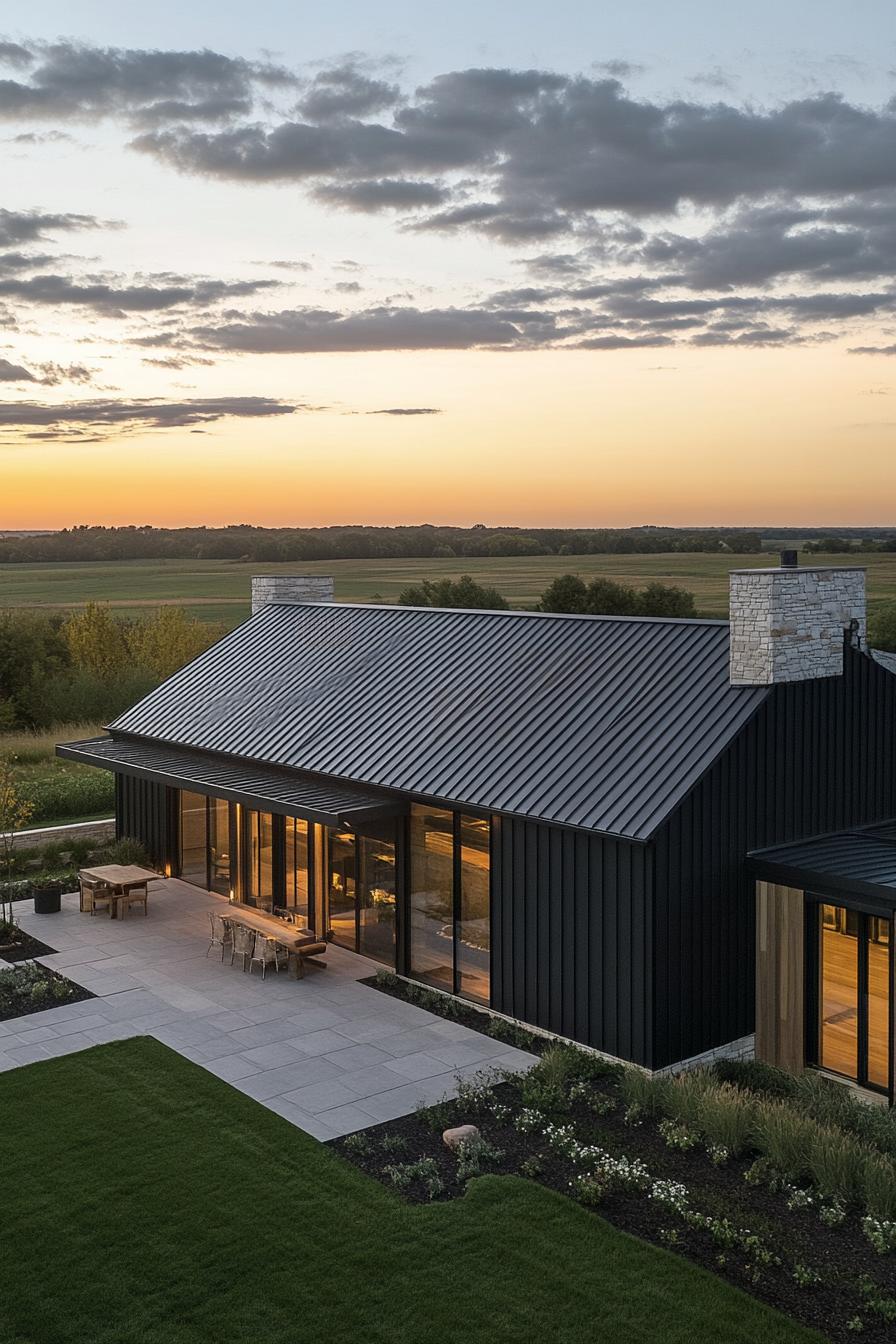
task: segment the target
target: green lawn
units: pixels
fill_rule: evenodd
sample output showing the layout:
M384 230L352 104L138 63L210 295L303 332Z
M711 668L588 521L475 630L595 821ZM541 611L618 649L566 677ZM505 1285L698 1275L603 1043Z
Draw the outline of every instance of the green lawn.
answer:
M568 1200L521 1179L490 1177L475 1181L463 1201L412 1208L275 1115L151 1039L110 1044L0 1075L0 1112L7 1141L0 1209L0 1339L5 1344L286 1344L518 1344L534 1339L556 1344L724 1341L730 1344L808 1344L819 1339L683 1260L623 1235Z
M686 587L695 593L698 608L707 615L727 615L728 570L737 567L767 566L773 559L769 554L749 555L691 553L672 555L612 555L479 559L324 561L280 565L216 561L175 561L87 562L78 564L0 565L0 607L76 607L90 600L110 602L123 612L133 614L164 603L183 604L198 618L235 624L249 615L249 581L252 573L303 572L334 575L338 601L394 601L402 588L427 578L457 577L467 572L479 581L496 586L514 606L533 606L543 590L556 576L573 571L587 578L597 575L640 586L657 579ZM896 552L858 556L818 556L819 564L867 563L870 603L896 598Z

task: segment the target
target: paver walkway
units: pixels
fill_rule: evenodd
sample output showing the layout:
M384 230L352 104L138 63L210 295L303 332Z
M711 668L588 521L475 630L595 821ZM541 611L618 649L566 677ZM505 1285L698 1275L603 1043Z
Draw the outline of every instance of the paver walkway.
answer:
M456 1075L466 1076L490 1067L524 1069L534 1063L534 1057L356 982L377 969L372 962L331 945L324 970L310 969L303 980L294 981L285 974L245 974L213 948L208 957L208 911L222 902L186 883L170 880L151 889L147 919L138 911L121 921L79 913L77 896L64 896L61 914L36 916L31 901L16 904L21 927L58 950L40 960L99 997L0 1023L0 1070L134 1035L151 1035L318 1138L328 1139L412 1112L420 1102L430 1103L455 1090Z

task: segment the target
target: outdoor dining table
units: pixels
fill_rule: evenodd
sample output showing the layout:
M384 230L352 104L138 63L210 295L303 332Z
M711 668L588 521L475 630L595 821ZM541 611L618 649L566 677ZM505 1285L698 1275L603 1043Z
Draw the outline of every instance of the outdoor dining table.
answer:
M221 912L221 916L232 923L236 923L274 939L285 947L289 955L288 967L290 976L295 979L299 978L300 966L299 948L304 944L319 942L316 934L310 929L292 924L285 920L236 903L227 903Z
M151 880L163 879L163 875L153 870L134 865L110 864L81 870L83 875L104 883L112 889L111 918L119 917L118 906L119 900L135 888L146 887Z

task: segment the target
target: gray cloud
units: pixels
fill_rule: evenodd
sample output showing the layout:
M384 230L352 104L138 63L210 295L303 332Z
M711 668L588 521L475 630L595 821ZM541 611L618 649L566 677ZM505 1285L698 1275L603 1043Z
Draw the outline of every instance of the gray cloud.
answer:
M195 51L154 51L105 48L67 41L52 43L35 42L19 47L18 65L32 65L26 79L0 81L0 118L14 119L59 118L95 118L123 112L138 126L152 126L168 120L215 121L250 112L257 92L296 85L295 75L271 63L231 58L206 49Z
M150 312L185 306L204 307L222 300L248 296L275 286L275 281L239 281L233 282L161 275L139 284L106 279L75 279L69 276L54 274L42 274L28 278L0 278L0 296L16 299L26 303L57 306L62 305L84 308L104 316L121 316L128 312Z
M118 228L125 227L120 222L102 220L92 215L69 213L50 213L37 210L25 211L16 211L0 208L0 247L45 240L47 236L59 232L77 232L85 230Z
M348 62L339 66L324 70L317 74L299 103L298 110L311 121L320 121L368 116L396 106L402 98L398 86L366 75L353 64Z
M174 402L145 399L126 401L100 399L65 403L55 405L26 401L0 405L0 429L21 430L25 438L58 440L71 442L92 441L150 430L204 426L228 417L256 418L291 414L305 407L266 397L228 397L222 398L197 398Z
M32 52L22 45L8 41L0 41L0 64L18 68L25 68L33 62L34 58Z
M444 413L440 408L422 407L395 407L381 409L367 412L368 415L382 415L402 417L405 416L421 416L436 415Z
M448 191L434 182L408 179L384 178L339 184L324 184L315 189L315 196L325 203L362 212L374 212L384 209L407 210L436 205L447 198Z
M4 358L0 358L0 382L33 382L37 381L34 375L23 366L17 365Z
M883 355L888 356L896 355L896 344L890 344L888 345L871 345L851 347L849 353L856 354Z
M257 353L313 353L429 349L509 348L527 345L527 333L519 315L458 308L423 310L408 307L396 308L379 307L348 314L309 308L269 313L245 314L232 320L186 328L185 337L200 348ZM535 323L553 329L555 320L548 314L533 313L524 315Z

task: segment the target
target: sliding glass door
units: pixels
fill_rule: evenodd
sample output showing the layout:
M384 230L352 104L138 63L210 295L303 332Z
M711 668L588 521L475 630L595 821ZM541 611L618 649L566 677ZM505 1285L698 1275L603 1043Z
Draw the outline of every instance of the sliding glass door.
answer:
M809 1044L812 1063L875 1090L888 1091L891 1084L891 921L834 904L826 903L814 907L813 967L809 987L814 996L813 1037Z
M331 939L339 945L391 966L395 966L396 910L396 849L393 824L360 832L349 830L329 830L327 834L328 864L328 919Z

